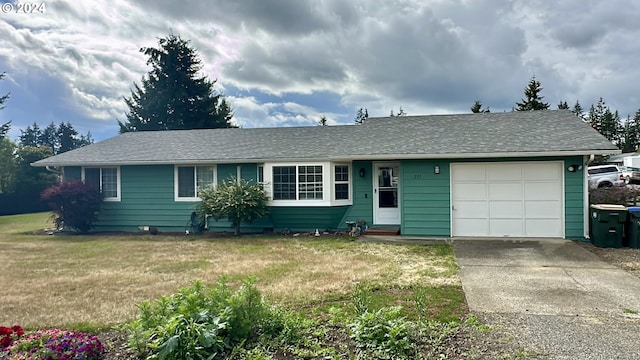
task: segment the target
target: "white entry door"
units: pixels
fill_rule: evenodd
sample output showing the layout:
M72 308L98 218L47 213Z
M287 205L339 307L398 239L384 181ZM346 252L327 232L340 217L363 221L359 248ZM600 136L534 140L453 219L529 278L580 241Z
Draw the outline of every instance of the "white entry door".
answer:
M399 173L399 163L374 163L373 187L374 191L374 224L387 225L400 225L400 213L399 184L400 180Z
M451 165L452 207L452 236L547 237L564 237L564 217L563 172L562 162L542 162L500 163L455 163Z

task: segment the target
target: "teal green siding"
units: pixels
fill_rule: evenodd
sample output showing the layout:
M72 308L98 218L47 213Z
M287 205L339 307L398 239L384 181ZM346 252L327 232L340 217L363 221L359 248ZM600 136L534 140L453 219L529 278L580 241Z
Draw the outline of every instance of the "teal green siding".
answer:
M405 235L440 236L450 236L451 223L450 218L450 164L454 161L444 160L418 160L401 162L401 184L402 218L401 233ZM564 177L565 235L566 239L584 239L584 169L576 172L568 172L567 167L572 164L582 164L583 160L581 156L565 158L520 158L482 159L461 159L454 162L494 162L555 161L563 161ZM434 165L440 166L440 175L434 174Z
M176 202L174 198L174 165L148 165L146 166L121 166L121 202L104 202L103 209L96 227L95 231L139 231L138 226L146 226L155 227L162 231L173 231L184 232L188 225L191 215L195 208L195 202Z
M346 221L358 221L362 220L367 222L367 224L373 224L373 185L372 172L373 170L371 161L354 161L351 168L352 190L352 205L347 210L336 228L344 229L347 228ZM364 168L364 177L360 177L360 170Z
M334 207L271 207L271 213L270 217L275 231L279 232L285 229L293 231L309 231L318 228L320 231L336 229L349 207L347 206L338 206Z
M584 195L585 190L584 185L584 172L587 166L583 166L582 170L574 172L570 172L566 169L573 164L584 164L583 158L579 156L564 159L564 171L565 179L564 183L565 203L565 238L570 239L579 240L584 239Z
M401 211L401 234L406 235L450 236L450 184L449 161L435 160L417 160L415 161L402 161L400 167L400 186L402 206ZM434 174L434 168L437 164L440 168L440 174Z
M188 228L191 215L198 202L174 201L174 165L143 165L137 166L121 166L121 202L105 202L95 231L138 231L140 226L157 227L161 232L183 232ZM401 231L403 235L444 237L450 236L451 225L450 220L450 166L453 160L400 160ZM317 228L321 230L346 228L346 221L363 220L373 226L373 161L354 161L351 166L352 206L318 207L272 207L269 216L250 224L242 224L242 232L257 232L267 230L281 231L287 229L294 231L308 231ZM455 162L528 161L564 161L565 223L565 237L571 239L582 239L584 235L584 170L571 173L566 170L569 165L583 163L583 157L577 156L565 158L479 159L462 159ZM217 166L218 181L222 181L230 176L237 176L237 164L222 164ZM240 174L244 180L257 180L257 164L241 164ZM227 220L216 221L209 219L209 231L233 231ZM65 179L81 179L81 167L68 167L64 169ZM434 174L435 165L440 166L440 174ZM364 169L364 177L360 176L360 169Z

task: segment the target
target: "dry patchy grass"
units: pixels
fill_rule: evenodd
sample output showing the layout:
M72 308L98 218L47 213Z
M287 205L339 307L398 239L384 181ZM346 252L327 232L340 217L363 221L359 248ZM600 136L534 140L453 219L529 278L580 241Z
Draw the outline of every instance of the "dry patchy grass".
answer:
M30 234L35 230L46 227L46 214L0 218L0 262L3 266L0 281L0 324L21 324L28 327L52 327L79 323L114 324L130 320L136 315L136 303L169 294L197 279L212 283L225 274L235 283L249 275L257 278L257 285L269 300L288 305L305 305L350 294L357 282L366 282L397 286L459 284L453 253L448 246L390 245L358 242L340 238L252 238L221 239L139 235L117 236L98 235L86 236L73 235L57 236Z

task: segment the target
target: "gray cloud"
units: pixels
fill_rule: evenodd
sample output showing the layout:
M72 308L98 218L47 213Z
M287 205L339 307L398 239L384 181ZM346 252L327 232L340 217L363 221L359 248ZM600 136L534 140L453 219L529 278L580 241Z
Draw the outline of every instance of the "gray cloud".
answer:
M392 0L318 0L314 1L282 0L159 1L140 3L118 0L105 3L95 0L82 1L48 0L47 13L29 17L10 14L0 19L0 63L25 93L46 94L43 90L30 88L33 74L47 74L56 84L59 100L71 113L100 125L123 118L126 110L122 98L148 69L138 48L157 45L157 40L171 31L191 41L203 60L205 74L215 79L222 90L229 87L245 90L257 97L231 97L239 124L249 126L311 124L324 113L333 120L351 122L357 108L366 106L372 115L387 115L390 109L401 106L409 113L467 112L474 100L479 99L494 111L509 110L520 100L529 78L534 75L542 82L544 99L554 106L562 99L573 104L578 99L586 108L601 96L622 114L631 113L640 105L638 86L633 79L640 77L634 60L640 53L640 44L636 40L640 34L640 5L632 0L595 1L569 0L558 2L543 0ZM336 94L332 104L309 106L289 101L293 94ZM261 94L276 94L280 100L259 100ZM353 114L337 113L346 109L355 109Z

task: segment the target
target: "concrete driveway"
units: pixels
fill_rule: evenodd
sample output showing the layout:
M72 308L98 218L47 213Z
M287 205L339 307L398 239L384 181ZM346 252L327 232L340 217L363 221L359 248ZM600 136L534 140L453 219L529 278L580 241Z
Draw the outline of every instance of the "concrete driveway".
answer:
M640 359L640 279L600 260L594 255L569 240L474 240L453 239L454 253L459 265L462 284L470 310L488 323L502 326L523 344L532 347L538 358L563 359Z

